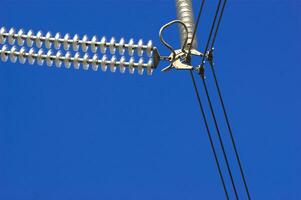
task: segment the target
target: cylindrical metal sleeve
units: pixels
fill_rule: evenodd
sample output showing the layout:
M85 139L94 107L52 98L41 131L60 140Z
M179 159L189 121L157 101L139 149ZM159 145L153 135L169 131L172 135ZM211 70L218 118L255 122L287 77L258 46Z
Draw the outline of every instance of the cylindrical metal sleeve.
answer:
M188 40L187 44L190 45L192 41L193 34L195 26L194 21L194 16L192 6L192 0L176 0L176 4L177 14L178 19L185 23L188 29ZM185 41L186 37L186 32L183 26L180 25L180 31L181 45L183 45ZM197 40L195 36L193 43L191 47L196 49L197 45Z

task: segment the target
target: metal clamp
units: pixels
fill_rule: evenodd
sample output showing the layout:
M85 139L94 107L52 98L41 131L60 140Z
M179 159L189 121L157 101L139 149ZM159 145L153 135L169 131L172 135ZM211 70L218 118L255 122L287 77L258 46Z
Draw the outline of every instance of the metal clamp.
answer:
M174 68L178 70L190 70L194 69L194 67L187 63L188 55L200 56L204 56L204 54L200 52L195 49L191 49L190 53L185 49L188 39L188 31L187 27L184 22L183 22L179 20L174 20L170 22L161 27L159 34L160 40L164 46L166 46L171 52L172 53L168 56L162 56L161 55L160 60L166 60L170 62L169 66L166 67L161 70L162 72L166 72ZM163 35L163 31L170 26L177 23L183 26L186 32L186 36L182 48L180 49L175 50L171 45L164 40Z

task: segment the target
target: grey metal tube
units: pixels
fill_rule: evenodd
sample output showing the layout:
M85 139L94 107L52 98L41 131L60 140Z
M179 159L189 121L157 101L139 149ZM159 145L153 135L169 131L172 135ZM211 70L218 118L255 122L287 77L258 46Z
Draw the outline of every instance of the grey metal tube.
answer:
M195 28L194 17L192 6L192 0L176 0L176 5L177 15L178 19L185 23L188 29L188 39L187 46L185 47L186 49L188 45L191 45L193 34ZM183 26L179 26L180 31L181 45L183 45L185 41L186 36L186 32ZM191 47L196 49L197 45L197 40L195 36L193 43Z

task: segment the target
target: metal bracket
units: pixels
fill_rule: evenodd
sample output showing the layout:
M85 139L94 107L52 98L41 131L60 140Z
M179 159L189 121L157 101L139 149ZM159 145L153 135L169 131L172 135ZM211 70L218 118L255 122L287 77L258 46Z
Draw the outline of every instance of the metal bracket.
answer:
M175 53L174 59L173 57L173 53L170 54L170 56L168 56L168 60L170 61L170 65L166 67L161 70L162 72L166 72L174 68L177 70L190 70L194 69L194 67L186 63L186 58L187 60L188 53L184 52L180 49L174 51ZM203 53L200 52L194 49L191 50L191 55L198 56L203 56Z
M206 58L207 59L203 61L203 63L197 67L196 66L196 70L200 75L205 76L205 69L204 65L206 61L206 60L211 64L209 65L212 65L213 67L214 63L214 57L213 52L214 54L214 48L213 48L208 51L207 52L205 56Z
M200 56L204 56L204 54L200 52L195 49L191 49L190 54L189 54L185 48L187 43L188 37L188 31L187 27L184 22L183 22L179 20L175 20L168 23L161 27L159 34L160 38L160 40L164 46L166 46L171 52L172 53L168 56L162 56L161 55L160 60L166 60L170 62L170 65L166 67L161 70L162 72L166 72L174 68L177 70L191 70L195 68L187 63L188 55ZM163 35L163 31L168 27L176 23L177 23L183 26L186 31L186 38L183 45L181 49L174 50L174 48L168 43L164 40Z
M211 63L213 64L214 57L213 56L214 48L213 48L209 50L207 54L207 60Z

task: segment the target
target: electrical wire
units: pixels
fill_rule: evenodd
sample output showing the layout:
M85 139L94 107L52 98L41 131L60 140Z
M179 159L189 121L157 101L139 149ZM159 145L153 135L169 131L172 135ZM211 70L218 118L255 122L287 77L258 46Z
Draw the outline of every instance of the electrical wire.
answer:
M220 24L223 16L224 11L227 1L228 0L224 0L224 1L221 12L220 16L218 20L217 26L215 30L215 31L211 45L210 49L212 49L215 43L218 31L219 31Z
M216 117L211 100L207 86L205 80L204 76L200 76L202 77L202 81L205 91L208 103L210 108L211 114L213 118L215 127L218 137L220 145L222 149L223 156L225 160L227 168L230 178L231 182L235 195L236 199L239 199L237 191L234 180L231 169L226 152L221 135L217 121Z
M204 110L199 94L198 88L197 88L194 76L192 71L190 69L190 74L193 84L196 95L198 102L199 106L202 116L202 117L204 121L207 133L210 143L213 155L214 155L214 157L218 171L222 184L226 197L227 200L229 200L229 197L227 189L225 183L223 175L221 169L219 161L217 155L215 147L213 141L210 131L209 127Z
M202 57L201 66L201 68L204 64L206 56L205 55L207 53L208 49L210 43L214 28L215 28L216 21L220 8L220 7L222 0L219 0L217 8L215 14L213 22L211 28L210 32L205 48L203 53L204 53L204 56Z
M229 197L227 189L225 183L223 175L221 169L220 165L215 148L210 131L209 127L204 110L202 104L199 94L196 84L195 79L193 75L193 73L190 69L190 73L191 77L194 87L197 98L202 116L206 127L207 132L211 147L214 157L218 170L219 175L221 179L222 184L227 200L229 200ZM191 42L191 44L189 47L187 59L187 61L189 60L190 62L190 56L192 47L196 34L200 19L200 17L202 13L205 1L206 0L202 0L198 14L195 28L193 34Z
M221 91L216 74L214 67L212 62L209 62L211 70L213 74L215 85L216 86L219 98L222 108L224 117L226 121L227 126L231 140L232 145L234 150L236 159L238 163L241 176L243 180L244 186L249 200L251 200L251 196L249 190L244 172L243 167L241 163L239 154L237 148L236 144L232 130L228 116L225 106ZM220 25L223 15L227 0L224 0L224 1L221 12L216 29L214 35L211 45L210 49L213 49L216 39L217 35Z
M232 130L228 116L223 99L216 74L214 68L214 67L210 61L210 64L212 71L214 79L215 84L218 92L219 99L221 103L223 112L226 122L231 140L232 145L235 153L235 156L237 160L239 167L240 172L242 177L245 189L249 200L251 200L251 196L249 190L245 176L242 164L241 163L239 154L237 149L236 144Z
M231 168L230 167L226 152L223 144L223 140L220 133L216 117L215 116L214 110L212 105L211 100L206 84L204 77L204 76L201 71L205 62L205 57L207 56L204 56L203 55L201 65L200 63L199 73L201 77L205 91L206 95L209 105L212 117L213 117L215 128L217 132L218 137L222 150L223 155L225 160L229 176L231 181L232 187L234 191L236 199L239 199L236 187L234 181ZM213 32L215 28L216 21L218 17L222 1L223 0L219 0L216 11L214 17L214 18L208 38L204 52L204 54L207 53L211 40ZM222 10L222 12L219 18L218 22L219 24L221 20L220 19L222 16L225 5L225 1ZM214 34L215 37L217 34L217 29Z
M187 58L190 58L191 51L192 47L192 45L194 41L196 34L200 19L201 13L202 15L203 8L205 1L206 0L202 0L202 2L200 6L200 8L198 14L196 23L195 28L194 30L192 39L191 44L189 47L188 54Z
M228 161L220 133L217 122L212 105L208 91L206 85L206 83L203 76L202 77L202 78L206 93L207 97L210 107L211 113L213 117L215 125L219 138L220 143L222 147L223 154L226 162L231 181L235 194L235 195L238 200L238 197L231 170ZM215 83L219 93L220 99L223 109L229 131L231 138L232 144L234 148L236 157L239 164L241 174L243 179L244 185L248 195L248 196L250 200L250 196L248 190L248 189L245 178L240 161L232 132L228 118L222 100L220 93L221 95L221 93L217 84L217 80L215 78ZM220 7L222 1L220 0L219 1L212 26L210 32L206 45L204 52L205 54L208 50L208 49L215 26L217 18L219 13ZM211 45L211 50L216 40L217 35L220 25L221 21L227 1L228 0L224 0L222 8L218 21L217 26L214 33L213 38ZM198 15L195 29L193 34L192 43L193 43L199 23L200 18L204 3L204 1L202 1L199 14ZM188 55L188 59L190 58L190 54L192 46L189 47ZM205 56L203 56L201 64L201 66L203 65L205 60ZM213 68L212 64L211 67Z
M231 139L233 148L234 148L235 154L237 160L239 165L240 171L248 197L249 200L251 199L250 196L249 190L247 185L246 180L240 160L236 145L230 124L223 100L220 89L212 62L210 62L210 65L213 73L215 84L217 88L219 97L222 107ZM214 34L210 49L213 49L222 18L227 1L228 0L224 0L224 2L222 8ZM216 21L219 11L221 3L221 0L219 0L218 6L215 14L213 23L210 32L206 45L206 47L204 51L204 55L207 52L215 25ZM196 23L191 43L193 43L199 23L200 17L203 9L204 3L206 1L203 0L201 4ZM213 109L204 78L202 77L207 96L209 99L212 114L214 117L215 124L219 134L219 138L222 145L222 142L217 124ZM231 171L229 167L228 161L229 160L225 159L227 164L228 171L230 175L231 180L235 193L237 200L238 198L237 194ZM190 59L190 57L192 45L189 48L187 59ZM205 55L203 57L202 59L201 66L203 66L205 59ZM190 71L194 85L195 83L194 78L192 72ZM224 156L226 157L226 155L224 149L222 147ZM197 93L197 89L195 85L195 87ZM198 98L199 100L199 95Z
M195 79L193 75L193 73L190 69L190 73L191 77L194 87L197 98L202 116L206 127L207 132L211 147L218 170L221 180L225 194L227 199L229 199L228 191L227 190L224 179L221 169L220 165L215 148L210 131L208 123L206 117L201 100L199 94L196 84ZM202 0L198 14L195 28L194 30L192 39L191 44L189 47L188 54L186 58L187 60L185 61L190 62L190 57L191 53L192 45L194 41L198 26L199 26L200 17L202 13L203 8L205 1L206 0ZM209 43L209 42L206 43L208 43L206 47L207 50ZM220 3L219 1L219 5L220 7ZM215 19L216 21L216 17L215 15ZM204 54L204 56L203 59L205 56Z

